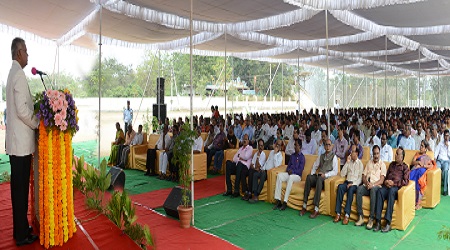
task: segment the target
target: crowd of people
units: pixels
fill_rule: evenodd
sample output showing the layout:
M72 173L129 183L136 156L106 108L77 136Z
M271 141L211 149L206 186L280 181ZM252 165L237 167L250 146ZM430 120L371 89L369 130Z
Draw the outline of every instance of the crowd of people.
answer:
M232 159L225 163L226 189L224 196L239 197L241 189L244 195L240 198L253 203L258 202L258 197L267 178L267 171L283 164L287 165L286 171L277 175L274 197L276 201L274 209L285 210L292 186L299 182L303 174L307 174L303 206L299 215L306 214L306 204L311 188L315 188L314 210L309 217L316 218L319 214L320 190L323 190L325 180L340 173L347 180L338 186L334 222L342 221L344 225L349 223L350 206L355 193L359 219L354 225L361 226L365 223L362 211L362 196L370 196L370 215L366 228L384 232L391 231L390 223L392 219L393 205L399 189L411 180L416 181L416 209L421 209L420 201L426 187L425 171L438 167L442 169L443 195L448 195L448 168L450 153L449 137L450 119L450 110L431 108L389 108L385 109L365 108L336 109L330 113L330 127L326 110L305 110L301 113L288 112L280 114L257 113L220 115L216 106L211 108L211 117L194 116L192 122L198 133L198 140L202 132L208 133L204 145L204 151L207 155L207 167L211 166L210 173L215 174L221 172L224 150L231 148L239 149ZM303 172L306 154L318 155L310 174ZM176 130L189 119L173 119L171 127L168 118L165 122L164 131ZM361 161L363 154L363 147L370 147L370 160L364 167ZM406 150L418 150L412 162L403 162ZM385 199L389 202L384 218L387 222L385 227L381 228L381 213ZM150 169L146 174L159 174L162 179L176 180L176 177L167 177L160 165L160 173L153 173ZM340 209L345 192L349 198L342 214ZM284 197L281 197L282 182L287 182ZM434 151L434 160L427 155L426 151ZM281 151L285 152L285 162L281 162ZM231 181L231 174L236 176L234 186ZM267 157L263 149L271 151ZM388 167L383 162L391 163ZM257 153L252 154L254 147Z

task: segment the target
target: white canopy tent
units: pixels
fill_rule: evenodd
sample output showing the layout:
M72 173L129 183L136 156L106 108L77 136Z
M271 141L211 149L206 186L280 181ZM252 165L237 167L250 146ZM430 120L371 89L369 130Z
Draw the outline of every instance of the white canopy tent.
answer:
M348 73L368 75L373 77L404 76L437 75L450 75L450 18L448 14L450 4L448 0L288 0L155 0L151 1L135 0L124 1L116 0L26 0L20 1L0 0L0 31L55 46L71 46L77 50L99 50L99 61L101 61L101 44L156 50L171 50L188 52L201 55L232 56L247 59L287 63L295 65L299 63L327 68L327 83L329 68L345 68ZM192 99L192 59L191 55L191 95ZM326 90L329 96L329 83ZM191 121L192 117L192 102L191 98ZM101 102L99 97L99 112Z
M450 9L450 2L446 0L341 0L337 1L315 0L196 0L193 4L193 53L203 55L225 55L225 45L227 56L277 62L283 62L296 65L299 57L302 64L324 67L326 63L325 13L327 12L329 36L329 65L333 68L340 68L344 65L348 73L372 75L375 71L375 77L394 76L419 75L419 61L421 75L450 75L450 17L447 13ZM73 45L75 49L86 49L97 50L99 39L100 7L102 11L102 44L118 45L128 47L189 52L189 1L181 0L156 0L152 1L132 0L127 1L111 0L107 1L35 0L14 1L10 0L0 0L0 30L11 34L57 46Z

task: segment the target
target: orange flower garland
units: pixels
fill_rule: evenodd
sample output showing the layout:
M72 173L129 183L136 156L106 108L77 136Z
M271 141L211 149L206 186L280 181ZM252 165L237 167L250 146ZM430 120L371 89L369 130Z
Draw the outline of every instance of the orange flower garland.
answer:
M40 119L38 147L38 155L33 156L38 158L38 168L34 170L39 172L39 178L35 179L31 178L32 192L34 187L34 182L38 183L39 190L35 190L38 197L33 196L38 199L38 212L36 215L32 204L32 216L37 218L39 223L40 243L47 249L53 246L61 246L71 238L76 230L76 225L74 219L73 186L72 183L72 136L78 129L78 118L76 114L77 110L72 97L69 91L65 90L63 95L52 90L42 93L39 97L37 103L38 110L35 111ZM63 100L63 108L67 109L66 114L57 107L57 111L53 110L48 107L49 96L54 103L52 96ZM48 112L55 112L62 116L67 118L60 125L56 124L56 116L54 116L54 123Z

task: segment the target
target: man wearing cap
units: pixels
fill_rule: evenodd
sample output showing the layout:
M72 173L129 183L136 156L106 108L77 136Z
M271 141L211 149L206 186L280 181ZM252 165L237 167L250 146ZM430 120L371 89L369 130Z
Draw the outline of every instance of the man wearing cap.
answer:
M127 107L123 112L123 118L125 126L124 127L124 134L128 133L127 132L128 126L129 125L132 123L133 117L133 111L130 107L130 102L131 101L127 100Z

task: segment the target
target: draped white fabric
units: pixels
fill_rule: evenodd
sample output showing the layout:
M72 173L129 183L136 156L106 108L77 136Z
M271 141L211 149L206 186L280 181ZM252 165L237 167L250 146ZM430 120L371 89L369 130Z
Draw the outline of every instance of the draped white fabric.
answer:
M330 0L285 0L285 2L296 5L300 7L315 9L342 10L365 9L372 8L389 5L400 4L404 4L424 1L426 0Z
M193 39L194 53L199 55L222 56L226 45L227 55L248 59L288 63L296 65L298 57L297 50L302 52L300 63L322 66L326 65L325 14L327 8L330 31L328 54L334 68L344 64L349 73L370 74L374 71L385 69L395 74L418 74L419 70L424 74L434 75L439 70L446 73L450 68L450 28L448 12L443 10L450 9L450 1L446 0L287 0L242 0L238 1L220 0L201 0L196 7L201 10L196 11L194 6L193 26L194 34ZM103 8L102 30L103 34L102 44L144 49L189 52L189 17L186 1L180 0L163 1L123 0L24 0L20 1L0 0L0 31L19 36L42 43L58 46L83 46L78 50L95 49L98 39L99 9ZM441 68L419 69L418 63L434 62ZM225 43L224 37L225 32L229 36ZM405 23L404 19L411 20L411 24ZM389 43L383 42L386 35ZM26 10L19 6L30 6ZM383 57L387 56L387 66Z

